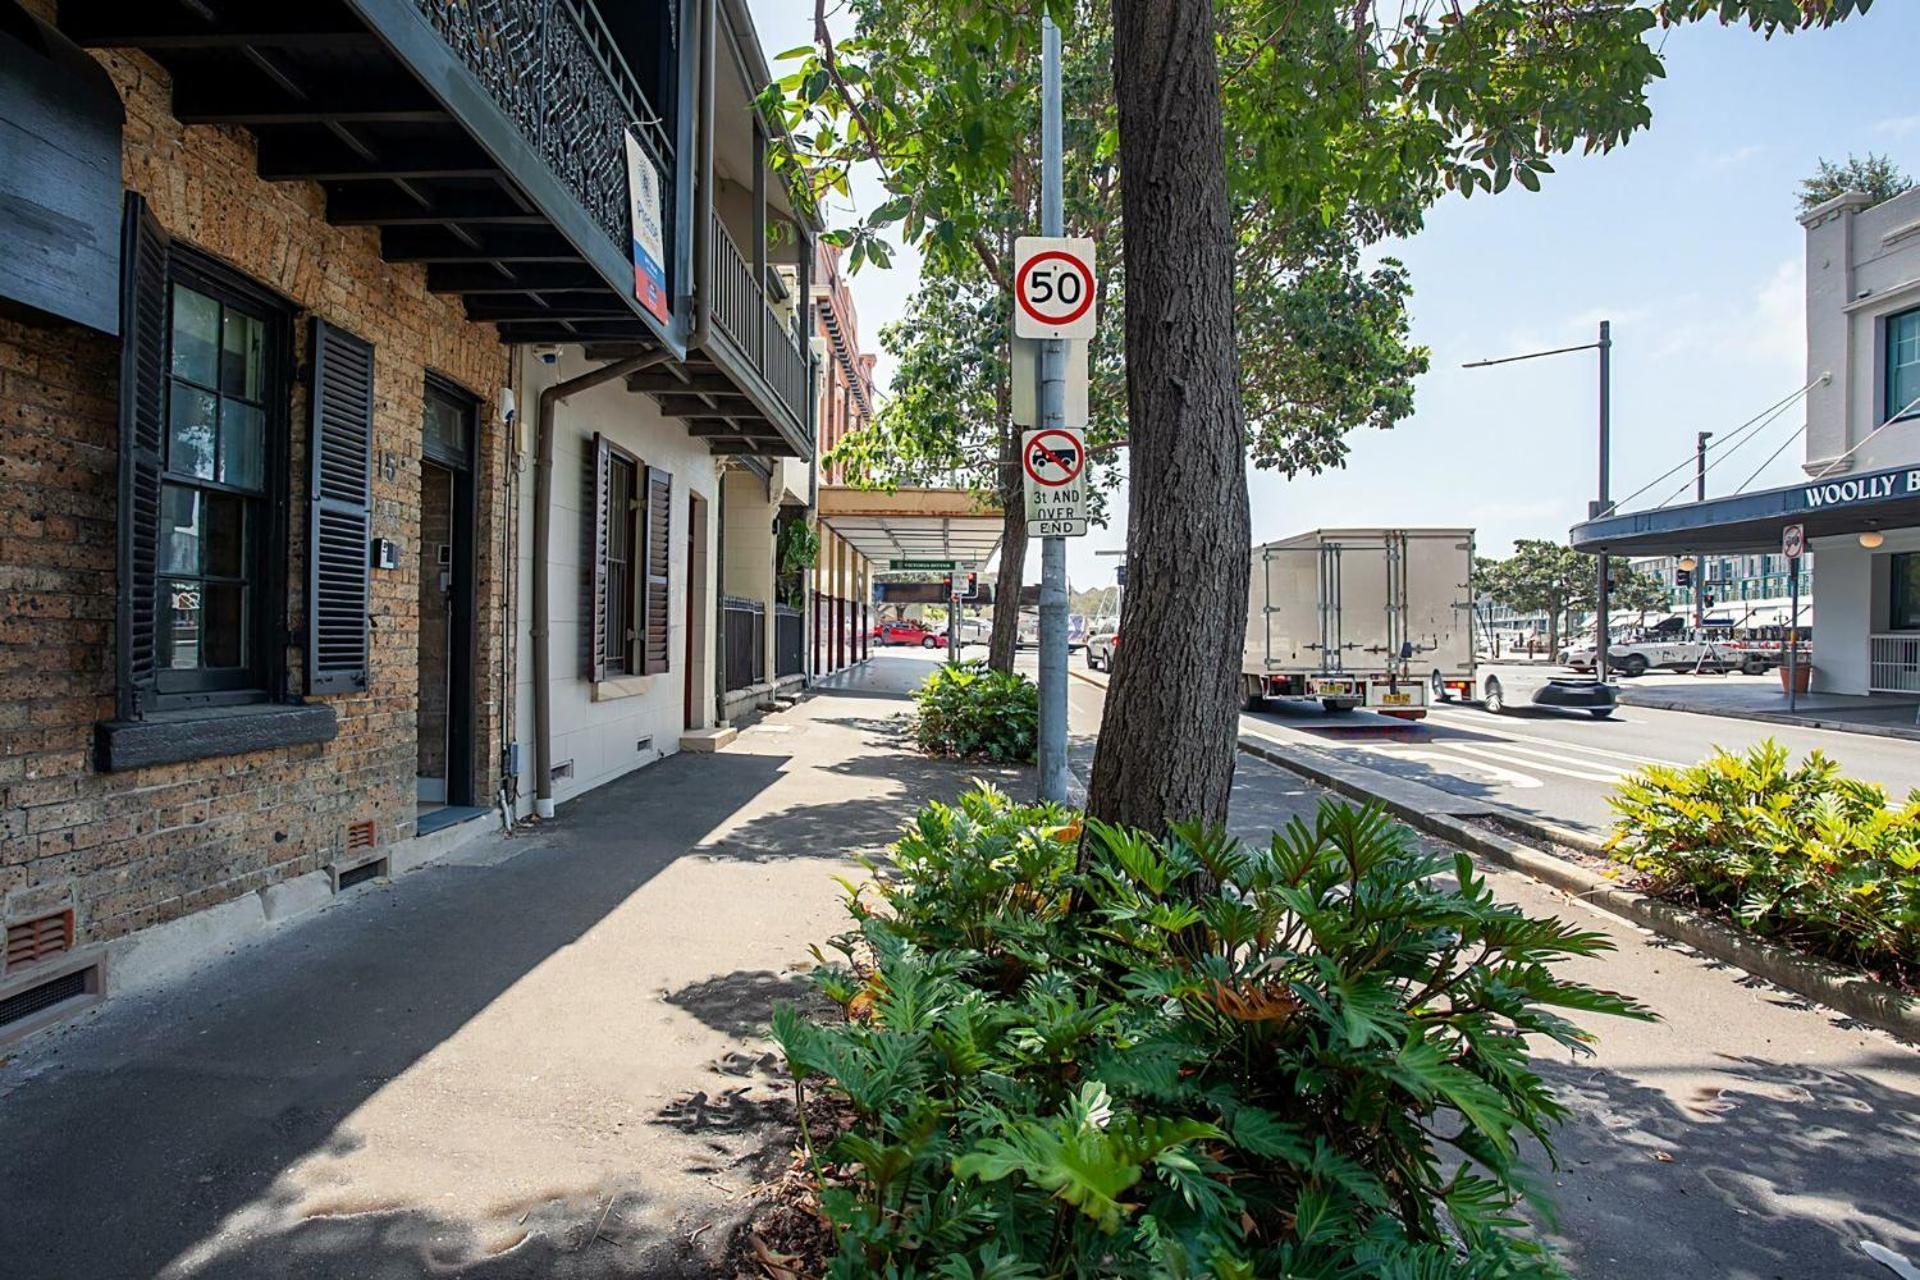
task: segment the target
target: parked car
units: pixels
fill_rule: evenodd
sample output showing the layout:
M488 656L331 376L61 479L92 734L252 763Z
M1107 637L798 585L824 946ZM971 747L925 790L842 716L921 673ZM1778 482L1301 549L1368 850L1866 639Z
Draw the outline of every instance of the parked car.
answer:
M1091 670L1111 671L1120 640L1117 623L1110 621L1093 625L1087 638L1085 648L1086 665Z
M1609 669L1634 678L1654 669L1721 673L1739 671L1751 675L1764 675L1772 665L1764 654L1721 640L1682 637L1670 639L1641 638L1610 642L1608 660ZM1592 671L1597 656L1591 643L1572 647L1564 654L1564 664L1576 671Z
M874 629L874 640L882 646L916 646L928 649L945 648L948 642L947 637L943 632L932 632L919 622L907 620L883 622Z

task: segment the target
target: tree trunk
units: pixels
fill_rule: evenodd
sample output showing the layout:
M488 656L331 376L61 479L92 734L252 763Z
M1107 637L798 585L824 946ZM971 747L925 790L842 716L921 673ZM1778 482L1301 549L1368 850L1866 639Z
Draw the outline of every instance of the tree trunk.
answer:
M1549 631L1548 640L1548 656L1550 661L1557 658L1560 650L1559 642L1561 615L1561 606L1556 604L1549 607L1547 617Z
M1113 0L1115 75L1122 173L1129 428L1128 584L1121 620L1123 643L1109 687L1088 806L1096 817L1160 832L1181 819L1224 824L1234 769L1250 554L1244 420L1237 379L1233 295L1234 231L1230 221L1212 0Z
M989 667L1002 672L1012 672L1017 650L1020 597L1027 555L1028 537L1022 502L1024 482L1018 458L1019 428L1012 423L1010 381L1003 376L996 394L996 408L1001 432L997 495L1004 511L1000 566L994 588L994 615L989 640Z

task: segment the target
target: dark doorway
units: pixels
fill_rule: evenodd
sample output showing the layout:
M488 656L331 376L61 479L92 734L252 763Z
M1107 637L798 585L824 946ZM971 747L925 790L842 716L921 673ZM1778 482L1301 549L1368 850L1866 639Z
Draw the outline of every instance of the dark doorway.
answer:
M472 462L476 413L471 396L430 378L425 399L420 490L417 743L418 830L422 833L468 815L475 802L473 758L475 602L475 506Z

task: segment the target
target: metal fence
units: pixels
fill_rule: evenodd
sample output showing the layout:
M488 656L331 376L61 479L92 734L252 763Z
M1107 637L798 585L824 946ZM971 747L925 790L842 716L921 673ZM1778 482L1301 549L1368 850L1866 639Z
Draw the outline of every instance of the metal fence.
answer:
M804 669L805 634L803 610L785 605L775 605L775 674L777 678L802 674Z
M1920 693L1920 632L1872 635L1869 687L1873 692L1906 693Z
M724 597L723 602L726 691L731 692L765 682L765 648L766 626L765 606L762 602L738 597Z

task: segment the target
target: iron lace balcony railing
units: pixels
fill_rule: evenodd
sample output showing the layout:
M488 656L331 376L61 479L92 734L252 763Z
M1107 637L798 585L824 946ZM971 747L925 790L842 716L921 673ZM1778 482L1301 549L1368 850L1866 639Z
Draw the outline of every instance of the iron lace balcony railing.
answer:
M625 136L632 129L660 176L667 243L673 243L671 174L674 151L665 120L654 110L592 0L413 0L421 12L606 235L626 254L631 238Z

